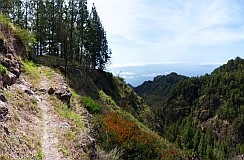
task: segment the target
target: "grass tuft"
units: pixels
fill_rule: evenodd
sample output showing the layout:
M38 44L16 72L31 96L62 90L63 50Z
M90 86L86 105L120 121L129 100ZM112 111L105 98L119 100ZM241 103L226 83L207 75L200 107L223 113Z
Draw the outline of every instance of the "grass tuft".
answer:
M92 98L84 96L83 95L82 99L84 103L85 106L89 112L94 113L99 113L97 114L101 113L101 110L102 106L101 106L95 102Z
M59 150L60 151L62 152L64 156L68 156L70 153L70 151L69 151L63 147L60 147Z
M69 108L54 96L52 96L51 95L50 100L52 104L55 108L55 110L61 117L66 118L70 120L72 120L72 121L77 128L78 130L82 130L84 129L84 125L82 116L76 113L70 108Z
M1 64L0 65L0 72L5 75L9 74L8 73L8 71L6 67Z
M23 73L23 77L29 82L36 88L40 87L39 86L40 80L40 72L38 70L38 66L31 61L24 62L22 61L23 66L25 73L24 75Z

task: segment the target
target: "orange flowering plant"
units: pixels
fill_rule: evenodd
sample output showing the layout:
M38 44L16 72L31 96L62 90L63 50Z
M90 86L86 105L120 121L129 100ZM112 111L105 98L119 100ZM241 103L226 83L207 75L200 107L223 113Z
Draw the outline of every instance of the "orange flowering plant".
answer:
M113 112L108 112L107 114L102 116L99 120L99 142L102 147L107 151L111 150L115 148L123 148L123 154L122 158L125 159L180 159L184 157L174 146L167 143L157 134L153 132L146 131L140 128L135 122L131 121L125 119L121 113Z

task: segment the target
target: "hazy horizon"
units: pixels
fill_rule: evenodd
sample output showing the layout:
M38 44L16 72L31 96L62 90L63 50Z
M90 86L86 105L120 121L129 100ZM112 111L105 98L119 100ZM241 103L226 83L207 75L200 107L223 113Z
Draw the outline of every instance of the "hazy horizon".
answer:
M202 75L209 74L215 69L224 64L218 64L220 63L213 64L209 64L183 63L176 64L172 63L167 63L169 64L155 64L140 66L134 66L114 67L108 67L108 71L113 73L116 76L122 77L125 81L135 87L143 83L144 81L153 80L153 78L159 75L166 75L171 73L172 72L176 72L177 74L186 76L191 77L201 76Z

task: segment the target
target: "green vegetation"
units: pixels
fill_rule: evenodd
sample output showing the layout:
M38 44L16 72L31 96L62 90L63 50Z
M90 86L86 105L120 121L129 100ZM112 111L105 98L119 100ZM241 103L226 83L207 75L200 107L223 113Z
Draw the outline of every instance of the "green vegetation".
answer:
M8 18L2 14L0 14L0 24L5 25L10 25L11 23L11 22L10 18Z
M166 138L175 143L182 149L192 151L194 155L195 155L201 159L229 159L235 157L233 156L243 154L244 143L243 139L244 127L244 109L244 96L243 92L244 88L244 60L238 57L234 60L231 60L226 64L218 68L211 73L211 75L206 75L198 77L189 78L179 82L171 91L171 94L167 97L165 101L161 101L152 106L155 114L159 117L160 121L156 123L161 127L157 127L157 130L161 132Z
M55 107L55 110L61 117L66 118L72 121L72 125L73 124L75 125L77 130L82 130L84 129L84 125L82 116L76 113L71 109L69 108L55 97L56 96L51 96L50 99L51 104Z
M51 96L50 99L51 105L55 106L54 110L59 116L60 114L60 120L68 122L69 126L62 131L64 132L59 133L59 138L60 142L58 146L60 151L65 155L63 156L71 156L73 160L74 159L87 159L89 152L84 153L83 149L80 144L84 144L83 139L81 136L85 133L87 128L85 127L84 122L86 120L82 115L84 108L85 107L81 107L81 102L82 100L80 95L76 93L73 89L70 89L72 94L71 103L71 108L69 108L54 96ZM87 147L86 149L89 150Z
M26 61L28 62L22 62L25 72L29 74L35 78L40 78L40 75L37 70L37 65L35 64L31 61Z
M6 67L1 64L0 65L0 72L5 75L9 74L8 73L8 71Z
M104 105L108 108L107 109L115 110L119 109L119 108L114 101L110 96L106 95L106 93L104 93L101 89L99 92L99 96L100 98L99 99L103 104Z
M13 28L14 33L16 34L19 39L20 37L21 42L24 46L27 51L30 51L31 47L36 43L36 40L34 34L33 34L27 30L22 29L18 27L14 27L16 28Z
M74 63L81 64L90 68L104 70L107 64L109 64L111 56L111 50L109 49L105 30L98 14L95 5L93 5L90 14L87 5L87 0L71 0L68 4L64 0L40 1L17 1L5 0L1 1L0 14L4 14L7 18L1 15L0 22L10 24L9 21L20 27L12 27L12 28L23 44L27 48L32 45L32 55L42 55L46 54L62 58L65 64ZM28 30L32 32L31 35ZM24 28L25 30L19 29Z
M10 3L11 0L1 1L0 12L6 16L0 15L0 27L7 32L0 32L0 41L5 45L10 45L6 33L15 35L16 42L24 48L23 55L28 50L33 52L33 59L59 69L64 74L72 88L71 108L69 108L55 97L51 96L50 101L61 118L68 120L71 127L65 132L60 134L63 143L60 147L60 151L65 155L73 154L80 151L83 155L77 154L76 157L85 156L80 145L80 134L85 129L84 120L81 113L86 113L86 108L95 119L94 123L99 145L110 157L128 159L187 159L189 155L204 159L230 159L238 155L244 154L244 93L244 60L239 57L218 68L209 75L189 78L172 73L166 76L158 76L152 81L146 82L134 90L143 97L148 105L119 77L115 77L111 74L103 71L109 63L111 54L106 37L106 33L94 5L92 7L91 13L88 12L86 0L72 0L67 3L63 0L41 1L29 2L31 1L21 1ZM13 114L12 121L10 125L11 131L18 131L18 124L23 118L21 112L30 112L40 117L40 110L37 106L37 101L28 97L22 90L16 90L4 93L9 103L17 108L12 109ZM49 78L53 78L52 72L44 68L38 70L37 65L30 61L22 62L24 72L23 77L38 89L41 71ZM0 146L6 146L5 140L10 146L13 142L24 148L32 149L40 144L30 135L23 138L23 142L11 137L4 139ZM43 159L43 154L39 148L34 159ZM7 68L0 64L0 70L1 74L7 74ZM171 142L169 142L150 129L154 129ZM5 155L1 155L0 159L5 159ZM13 24L20 26L15 28Z
M44 67L43 66L42 71L50 80L53 76L53 74L51 70Z
M27 62L22 61L22 63L25 73L24 71L24 75L23 75L25 79L29 82L36 88L37 88L40 80L40 72L39 72L36 64L35 64L31 61L25 61Z
M179 75L178 74L173 72L167 75L159 76L155 77L153 81L147 81L137 87L136 86L133 90L140 96L143 97L143 98L147 104L151 105L155 105L159 103L165 102L170 95L170 94L175 86L182 80L184 80L188 77Z
M34 34L31 33L27 30L19 28L21 27L15 26L11 23L11 19L9 18L5 15L0 14L0 23L1 27L2 25L8 29L5 30L7 30L11 29L17 38L18 37L20 39L19 43L22 43L27 51L30 50L30 49L36 42ZM3 33L1 31L0 36L0 37L5 43L7 42L8 44L8 41Z
M33 156L34 160L42 160L44 157L45 156L40 147L37 151L36 155L34 157Z
M60 147L59 150L60 151L62 152L64 156L66 156L70 154L70 152L66 149L62 147Z
M92 113L101 113L101 110L102 106L101 106L95 102L92 98L88 97L82 97L83 102L88 111Z

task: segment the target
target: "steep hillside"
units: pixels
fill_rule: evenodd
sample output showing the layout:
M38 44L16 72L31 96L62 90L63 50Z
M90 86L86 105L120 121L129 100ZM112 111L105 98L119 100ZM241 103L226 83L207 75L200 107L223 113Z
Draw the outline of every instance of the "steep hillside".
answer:
M134 90L139 96L143 97L146 103L150 105L154 105L166 100L169 96L175 86L182 80L186 79L188 77L179 75L178 74L173 72L167 75L159 76L155 77L153 81L147 81L137 87L134 88Z
M28 44L24 39L22 33L30 34L28 32L14 27L5 17L0 17L0 53L1 61L0 83L1 87L0 102L0 160L23 159L86 159L91 158L97 155L93 146L94 142L90 135L91 127L89 120L89 114L85 108L80 107L76 97L70 98L71 94L69 92L63 77L50 69L46 67L38 66L30 62L23 62L20 57L27 58ZM69 106L73 108L77 108L75 112L69 108ZM83 144L83 148L74 146L79 146ZM87 150L88 146L91 149Z
M153 128L154 126L152 119L154 119L154 114L150 111L149 106L144 103L143 99L136 94L124 81L123 79L112 75L111 73L99 70L93 70L86 66L82 66L75 64L67 64L67 77L69 85L74 88L76 92L83 96L88 96L98 101L103 101L103 98L101 96L105 95L111 98L115 102L116 106L120 107L124 110L130 113L142 122L146 124L148 127ZM51 56L38 56L34 58L35 62L59 69L64 75L64 60Z
M36 99L32 96L28 96L24 91L30 89L31 85L22 78L20 76L21 63L18 56L26 57L26 46L24 46L22 41L20 35L16 34L21 32L21 30L12 26L7 19L0 15L0 83L0 98L0 104L0 159L12 159L34 157L39 157L39 152L40 146L38 145L39 141L38 127L36 127L39 122L39 116L40 118L39 110L37 107L37 103Z
M201 159L228 159L233 158L244 153L244 145L243 138L244 140L243 129L244 123L243 119L244 93L244 60L238 57L234 60L229 60L228 63L214 70L211 74L193 78L189 78L182 81L175 87L167 100L164 104L159 104L160 108L156 115L160 117L162 127L161 131L171 142L175 142L183 149L191 150Z
M113 159L188 159L188 153L183 152L174 145L152 131L154 114L150 111L149 106L145 105L142 99L121 79L101 70L96 70L83 66L68 64L66 79L61 74L64 70L63 63L64 59L54 59L50 56L34 57L37 60L58 69L52 69L41 64L37 64L26 60L29 42L25 41L29 39L17 38L24 35L17 33L28 33L25 31L18 31L4 18L4 23L0 21L1 30L0 47L1 64L0 66L1 72L0 117L0 160L23 159Z

